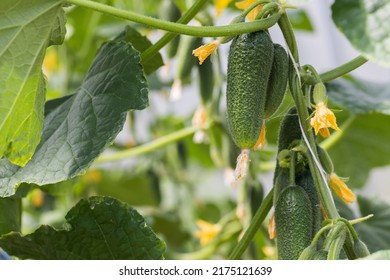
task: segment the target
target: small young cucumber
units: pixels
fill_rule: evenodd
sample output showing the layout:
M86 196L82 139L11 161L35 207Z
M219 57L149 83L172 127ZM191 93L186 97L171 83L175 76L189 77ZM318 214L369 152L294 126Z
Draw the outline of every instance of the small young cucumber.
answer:
M275 220L277 237L276 240L279 259L286 260L294 260L298 259L303 250L310 245L312 238L312 215L310 202L308 196L300 186L292 185L283 190L279 196L275 209Z
M212 100L215 82L214 81L214 72L213 65L211 61L211 59L206 59L201 66L198 63L199 77L199 89L201 100L202 105L205 106Z
M250 149L254 147L259 137L261 130L264 117L264 112L268 82L271 73L274 49L273 44L268 33L264 31L254 32L254 33L245 34L235 37L231 45L228 59L227 82L227 113L228 123L232 137L237 146L242 149Z
M179 49L178 48L177 59L178 59L177 66L175 74L175 80L180 80L182 85L191 82L191 75L193 67L198 64L198 60L195 56L191 55L192 51L193 50L200 46L202 42L201 38L197 37L187 36L182 36L180 40Z
M288 56L286 52L282 46L278 44L274 44L274 55L272 68L270 78L268 84L266 102L265 107L264 118L266 119L272 116L277 110L280 106L284 98L287 85L288 75Z
M312 211L312 219L313 223L312 230L312 235L314 236L320 228L322 223L323 219L319 197L315 186L314 181L309 168L307 165L303 172L296 176L296 184L302 187L302 188L308 196L310 203Z

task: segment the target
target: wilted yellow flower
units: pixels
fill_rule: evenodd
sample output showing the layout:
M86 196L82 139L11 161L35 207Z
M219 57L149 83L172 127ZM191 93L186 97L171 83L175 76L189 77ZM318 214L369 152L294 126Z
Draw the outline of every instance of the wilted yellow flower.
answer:
M220 43L218 40L213 41L213 42L203 45L192 51L192 54L197 57L198 57L200 66L203 63L206 58L216 50Z
M266 129L265 120L263 120L261 131L258 139L253 149L256 150L259 148L261 148L261 150L263 150L265 145L266 137Z
M330 181L330 185L337 195L346 203L350 203L356 200L356 197L352 190L348 188L343 179L340 178L337 174L333 173L332 172L329 176Z
M270 240L272 240L276 238L276 233L277 235L276 231L275 216L273 213L272 216L270 218L268 226L268 232Z
M232 0L215 0L215 4L216 14L218 17L222 12L229 4Z
M241 180L246 177L248 163L249 161L249 150L247 149L243 149L237 158L236 169L235 167L234 176L235 180L237 181Z
M257 1L259 0L242 0L244 1L237 2L235 5L238 9L244 10ZM262 7L262 5L259 5L250 11L247 16L248 20L252 21L256 19L257 14L258 14Z
M203 220L198 220L196 223L200 230L196 232L196 236L199 238L200 242L201 245L204 246L210 243L221 230L221 226L218 224L212 224L207 222Z
M331 135L330 134L328 128L332 128L337 131L340 131L340 129L337 125L336 120L336 118L333 112L328 108L327 107L326 103L322 102L317 103L319 104L314 105L315 110L314 115L311 119L310 122L311 126L315 129L315 134L317 135L319 131L320 133L323 137L327 137Z

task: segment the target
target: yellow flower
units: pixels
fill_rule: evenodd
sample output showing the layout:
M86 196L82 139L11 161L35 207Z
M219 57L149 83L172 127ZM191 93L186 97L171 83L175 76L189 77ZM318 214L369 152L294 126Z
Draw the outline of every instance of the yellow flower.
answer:
M265 145L266 137L266 129L265 120L263 120L261 131L258 139L253 149L256 150L259 148L261 148L261 150L263 150Z
M268 226L268 232L270 240L272 240L276 238L276 233L277 235L276 231L275 218L274 212L270 218Z
M192 51L192 54L197 57L198 57L200 66L208 56L216 50L220 43L217 39L216 41L203 45Z
M232 0L215 0L215 4L216 14L218 17L222 12L229 4Z
M235 6L239 9L244 10L257 1L259 0L244 0L235 4ZM260 10L261 10L262 6L261 4L250 11L247 16L248 20L252 21L255 20L256 17Z
M329 109L327 107L326 103L322 102L320 102L316 105L314 105L315 110L314 115L311 119L310 122L311 126L315 129L315 134L317 135L320 131L320 133L323 137L327 137L331 135L330 134L328 128L332 128L337 131L340 131L340 129L337 125L336 120L336 118L333 112Z
M222 227L218 224L212 224L207 222L203 220L198 220L196 223L200 230L196 232L196 236L199 238L200 242L201 245L204 246L210 243L220 231Z
M332 172L329 176L330 181L330 185L337 195L346 203L350 203L356 200L356 197L354 193L348 187L345 183L337 174L333 173Z

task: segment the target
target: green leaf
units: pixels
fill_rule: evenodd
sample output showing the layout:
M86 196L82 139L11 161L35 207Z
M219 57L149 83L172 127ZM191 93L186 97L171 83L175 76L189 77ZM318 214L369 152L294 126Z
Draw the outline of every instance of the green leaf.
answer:
M63 260L85 259L90 260L117 260L128 259L135 260L162 259L165 251L165 243L158 238L139 213L124 203L109 197L93 197L82 200L68 212L65 218L67 222L62 229L57 230L49 226L42 226L33 233L23 236L18 233L3 235L0 239L0 245L8 254L16 256L22 259Z
M380 113L390 115L390 87L386 84L380 84L352 78L350 79L340 79L327 83L327 92L331 101L342 108L346 109L353 114L361 114Z
M363 186L367 179L370 170L376 167L387 166L390 162L390 131L387 126L390 122L390 116L381 114L358 115L349 128L343 131L342 139L328 150L334 164L336 173L340 176L350 178L348 185L353 188Z
M375 252L379 250L390 249L390 205L375 199L370 199L360 196L359 195L358 201L360 212L362 217L366 216L370 214L374 214L374 216L368 220L364 222L357 224L356 228L361 238L366 244L371 252Z
M124 31L114 39L119 41L123 40L132 44L136 50L137 50L141 53L153 45L147 38L141 34L136 30L130 26L126 26ZM142 62L144 70L147 75L151 74L164 64L162 57L159 52L145 62Z
M390 260L390 250L383 250L376 252L366 257L358 259L361 260Z
M61 28L62 36L65 31L64 23L61 19L63 1L55 0L37 0L25 1L4 0L0 1L0 157L6 156L12 163L23 166L30 160L39 142L43 123L43 110L45 95L45 85L41 67L48 44L61 43L61 36L55 36Z
M12 231L20 231L22 207L21 199L12 197L10 198L0 198L0 236L3 234L8 233Z
M352 45L366 57L376 63L389 67L390 65L390 25L386 23L390 15L390 2L386 0L375 0L377 1L367 0L354 1L348 0L336 0L332 6L332 14L333 20L342 33L345 35Z
M289 18L292 25L294 29L296 29L304 31L310 31L310 32L314 31L314 29L310 19L307 13L303 10L296 10L298 11L293 11L288 13Z
M10 196L15 192L15 188L23 182L45 185L62 181L74 177L88 168L96 157L112 142L123 126L127 110L141 110L148 106L148 93L146 81L143 75L142 67L139 63L140 59L139 53L127 43L123 42L107 42L99 51L81 87L72 96L56 106L46 106L54 109L48 113L45 118L41 141L33 157L27 165L23 168L14 165L5 159L0 160L0 196Z
M374 216L363 222L354 225L359 237L368 247L371 253L381 250L390 249L390 205L376 199L368 198L359 195L357 200L358 204L357 210L354 206L354 211L338 198L335 199L337 207L341 216L349 220L367 216L368 215L373 214ZM360 216L356 216L353 212L360 212Z

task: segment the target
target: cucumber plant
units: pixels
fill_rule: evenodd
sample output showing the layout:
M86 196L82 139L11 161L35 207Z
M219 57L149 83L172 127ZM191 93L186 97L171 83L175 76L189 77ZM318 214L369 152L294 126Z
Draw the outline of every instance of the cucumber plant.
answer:
M386 67L390 65L388 41L375 38L387 38L390 31L387 26L371 22L386 22L390 10L384 0L374 11L367 1L335 0L331 8L334 22L362 55L323 73L318 73L315 60L304 66L299 59L302 51L295 37L297 29L312 30L309 18L301 8L296 14L285 1L268 0L227 2L200 0L188 1L166 0L122 1L55 0L18 1L2 0L0 6L0 51L0 252L2 258L39 259L287 259L314 260L355 259L385 256L387 252L369 253L390 249L390 234L388 206L354 194L342 176L350 176L349 185L355 189L364 184L372 167L390 165L388 118L389 87L358 79L349 73L371 60ZM346 205L357 199L361 217L357 217ZM224 25L215 25L219 15L233 18ZM269 213L271 217L267 236L264 223ZM277 40L274 32L277 28L284 38ZM356 13L369 20L356 22ZM184 84L188 93L179 95ZM33 228L43 222L51 224Z

